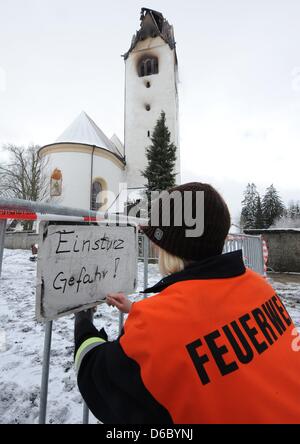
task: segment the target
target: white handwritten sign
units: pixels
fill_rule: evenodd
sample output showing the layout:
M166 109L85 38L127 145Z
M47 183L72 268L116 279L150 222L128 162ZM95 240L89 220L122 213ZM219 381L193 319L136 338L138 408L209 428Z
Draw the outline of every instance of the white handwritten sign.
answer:
M61 316L92 307L103 301L108 293L121 291L129 293L135 290L137 279L137 230L135 226L49 225L45 223L40 223L40 238L38 252L36 314L38 320L50 320Z

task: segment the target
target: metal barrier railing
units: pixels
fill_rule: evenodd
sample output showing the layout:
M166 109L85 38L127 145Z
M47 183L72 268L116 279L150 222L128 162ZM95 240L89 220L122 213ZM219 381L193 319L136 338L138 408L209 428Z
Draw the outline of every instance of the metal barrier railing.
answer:
M241 249L243 253L243 257L245 266L262 275L265 275L264 266L263 247L263 243L262 236L256 236L240 234L237 235L231 234L227 238L224 247L223 252L225 253Z
M245 266L262 275L266 274L264 268L263 245L262 236L256 236L240 234L229 234L224 245L223 253L226 253L238 250L242 250ZM158 252L154 245L149 243L147 238L141 234L138 241L139 251L138 249L139 259L144 259L147 255L147 261L158 261ZM147 283L144 278L144 287L146 287Z

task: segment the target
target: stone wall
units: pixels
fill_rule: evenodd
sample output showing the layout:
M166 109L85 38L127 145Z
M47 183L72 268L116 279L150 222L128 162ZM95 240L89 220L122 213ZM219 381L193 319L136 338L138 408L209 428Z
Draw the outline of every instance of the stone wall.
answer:
M272 229L258 230L250 229L245 231L246 234L261 234L266 242L269 250L268 267L277 272L300 272L300 229Z
M4 248L13 249L20 249L31 250L31 245L37 243L38 243L38 234L34 232L29 232L25 231L19 232L11 232L7 231L5 235L4 244Z

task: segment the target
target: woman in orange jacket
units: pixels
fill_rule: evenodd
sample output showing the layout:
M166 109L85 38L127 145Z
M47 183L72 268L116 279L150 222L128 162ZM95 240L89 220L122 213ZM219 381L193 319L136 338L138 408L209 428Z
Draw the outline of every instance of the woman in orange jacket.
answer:
M98 331L91 322L88 313L82 312L76 316L75 333L75 349L79 388L88 406L95 416L105 423L143 424L148 423L170 424L175 423L300 423L300 353L292 345L295 338L295 327L281 300L265 279L244 266L241 251L222 254L225 239L230 227L230 215L226 204L214 188L207 184L191 183L176 187L168 193L176 191L182 196L183 206L178 206L171 199L169 224L163 224L160 215L164 206L157 200L151 207L151 223L154 219L157 223L142 227L142 231L159 249L159 265L164 279L145 291L156 295L133 304L121 293L108 295L106 302L129 314L119 339L109 342L104 330ZM188 235L191 227L184 216L184 211L190 211L190 222L199 213L199 192L204 194L204 204L201 208L204 218L203 234L195 236ZM182 225L177 224L179 212L182 212Z

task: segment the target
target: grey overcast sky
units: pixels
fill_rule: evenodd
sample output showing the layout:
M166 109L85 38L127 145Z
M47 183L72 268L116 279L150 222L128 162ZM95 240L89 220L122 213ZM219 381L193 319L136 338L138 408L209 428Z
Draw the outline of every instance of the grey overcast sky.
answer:
M26 144L31 143L44 144L53 142L81 111L85 110L109 137L115 132L123 141L124 73L124 63L121 55L129 48L132 36L139 27L140 7L148 7L161 11L174 27L179 65L180 87L180 121L182 181L198 180L209 181L220 190L228 201L234 217L238 214L242 193L248 181L257 183L260 193L273 182L286 203L292 199L300 199L300 4L299 0L155 0L149 2L132 0L0 0L0 147L5 143ZM0 161L6 158L1 151Z

